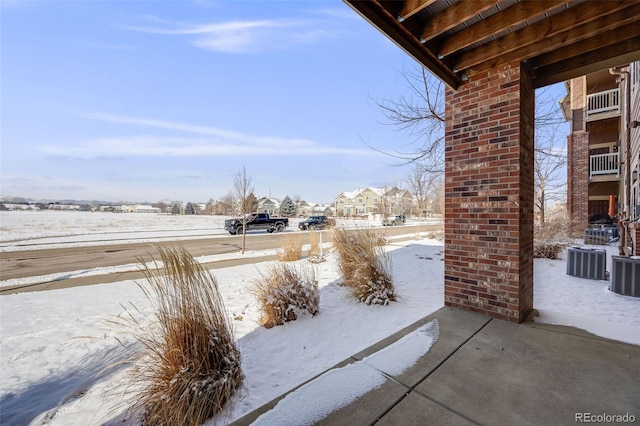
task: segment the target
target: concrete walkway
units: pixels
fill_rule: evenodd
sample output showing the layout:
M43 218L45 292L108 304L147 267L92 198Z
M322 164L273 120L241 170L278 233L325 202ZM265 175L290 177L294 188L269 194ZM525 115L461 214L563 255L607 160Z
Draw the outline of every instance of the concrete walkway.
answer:
M428 353L400 376L388 376L384 384L335 412L316 424L357 426L364 425L572 425L588 419L591 424L613 424L635 419L635 424L640 424L640 347L601 338L575 328L529 323L519 325L452 308L442 308L429 316L339 364L335 368L357 361L389 345L420 326L437 318L441 335ZM276 405L284 395L233 423L237 425L249 425L262 414Z

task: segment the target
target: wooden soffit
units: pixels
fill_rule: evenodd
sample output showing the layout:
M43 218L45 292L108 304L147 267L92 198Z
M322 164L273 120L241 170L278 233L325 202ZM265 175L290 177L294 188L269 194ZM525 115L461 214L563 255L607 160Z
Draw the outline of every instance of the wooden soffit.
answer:
M469 76L517 61L525 63L531 70L535 87L540 87L640 59L640 0L369 0L344 0L347 4L420 63L455 90Z

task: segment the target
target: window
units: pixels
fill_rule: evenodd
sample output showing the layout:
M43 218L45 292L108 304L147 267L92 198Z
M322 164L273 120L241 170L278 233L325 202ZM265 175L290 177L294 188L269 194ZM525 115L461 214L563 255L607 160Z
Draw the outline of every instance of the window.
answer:
M378 198L376 197L375 196L372 200L373 203L376 204L379 202Z
M358 198L358 202L359 204L363 204L363 198Z

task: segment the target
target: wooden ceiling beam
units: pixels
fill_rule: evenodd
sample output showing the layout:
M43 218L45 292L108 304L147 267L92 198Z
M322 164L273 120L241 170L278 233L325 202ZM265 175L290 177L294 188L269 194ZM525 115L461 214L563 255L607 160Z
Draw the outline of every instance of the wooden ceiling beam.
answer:
M520 2L480 21L466 29L458 32L447 38L441 45L439 49L438 54L442 56L447 56L466 47L500 32L520 24L534 17L545 13L554 8L567 3L567 0L548 0L544 1L526 1Z
M481 49L476 49L465 53L459 56L452 66L453 69L464 70L477 67L483 63L506 63L500 59L508 54L513 59L525 59L550 50L546 44L551 38L561 33L565 33L564 37L572 37L572 28L591 24L595 32L607 30L602 27L607 21L608 25L615 25L615 19L619 17L622 19L630 17L624 15L633 9L636 13L640 3L631 3L618 0L619 1L594 2L590 1L583 3L512 33L492 42L483 45ZM637 15L631 15L630 20L637 20ZM509 54L516 50L520 53ZM480 68L486 70L486 65Z
M582 53L569 59L554 63L552 65L540 68L534 72L533 79L534 88L538 88L567 80L594 72L640 60L640 39L635 37L595 51Z
M561 49L557 49L535 57L529 61L530 67L534 70L554 64L582 54L584 52L592 52L601 49L606 49L618 43L631 39L636 38L640 39L640 26L634 21L623 26L598 35L571 45L565 46Z
M432 4L438 0L407 0L399 13L398 20L401 22L409 18Z
M622 31L616 31L616 29L628 23L636 21L640 13L640 3L623 10L619 11L598 21L592 21L569 30L541 40L540 41L495 57L472 67L467 74L470 75L516 61L523 61L552 51L563 50L571 51L572 47L577 53L587 50L580 44L587 42L595 37L599 38L608 39L608 45L615 44L617 40L610 38L615 37L624 40L630 38ZM609 37L605 37L607 33Z
M380 5L391 14L397 18L400 14L402 10L403 6L405 2L404 1L390 0L376 0Z
M464 0L453 4L431 18L423 27L421 33L421 38L425 41L429 40L489 9L500 3L503 0Z

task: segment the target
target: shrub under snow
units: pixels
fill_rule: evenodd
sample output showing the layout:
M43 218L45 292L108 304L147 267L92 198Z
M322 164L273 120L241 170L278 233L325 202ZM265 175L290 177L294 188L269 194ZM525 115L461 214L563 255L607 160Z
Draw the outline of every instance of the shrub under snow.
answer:
M289 321L293 321L307 312L313 316L319 311L319 288L313 269L301 267L297 268L289 264L281 263L273 263L266 272L261 274L254 282L253 292L258 302L260 310L260 324L267 328L271 328Z
M333 232L333 243L337 250L339 267L343 280L344 285L348 287L352 296L358 301L367 304L378 304L385 305L396 300L395 289L391 277L391 259L380 244L380 237L372 230L347 231L336 227Z

